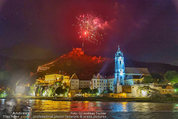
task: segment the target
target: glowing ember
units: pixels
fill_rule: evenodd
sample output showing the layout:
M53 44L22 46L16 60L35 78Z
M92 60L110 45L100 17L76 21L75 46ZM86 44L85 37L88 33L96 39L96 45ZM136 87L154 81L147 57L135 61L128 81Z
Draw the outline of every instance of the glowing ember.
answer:
M93 16L94 15L88 14L82 14L84 15L79 15L81 16L77 17L79 29L78 35L79 33L79 39L86 40L92 42L97 43L99 39L102 39L103 33L104 28L107 27L108 23L107 21L103 21L101 18Z

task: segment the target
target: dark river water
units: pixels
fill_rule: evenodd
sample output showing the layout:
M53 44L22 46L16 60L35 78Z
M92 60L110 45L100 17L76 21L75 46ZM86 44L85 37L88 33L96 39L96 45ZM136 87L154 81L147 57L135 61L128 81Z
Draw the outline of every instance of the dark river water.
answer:
M7 101L7 100L2 99L0 100L1 118L18 118L16 119L24 118L28 119L32 118L39 119L45 118L43 119L53 119L51 118L61 119L65 118L66 119L80 118L87 119L101 119L105 118L110 119L178 119L178 103L163 103L131 102L111 102L89 101L63 101L41 100L12 100L12 99Z

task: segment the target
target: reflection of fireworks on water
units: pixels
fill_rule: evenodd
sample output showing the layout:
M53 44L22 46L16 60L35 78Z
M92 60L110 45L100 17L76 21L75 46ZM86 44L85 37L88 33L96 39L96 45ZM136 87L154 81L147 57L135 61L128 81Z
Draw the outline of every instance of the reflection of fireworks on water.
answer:
M106 29L104 28L108 26L108 22L107 21L103 21L101 18L94 16L90 14L82 14L84 15L79 15L81 16L77 17L79 29L78 35L79 33L79 39L82 39L83 40L82 43L85 39L85 41L89 41L93 43L98 43L99 40L103 38L103 30Z

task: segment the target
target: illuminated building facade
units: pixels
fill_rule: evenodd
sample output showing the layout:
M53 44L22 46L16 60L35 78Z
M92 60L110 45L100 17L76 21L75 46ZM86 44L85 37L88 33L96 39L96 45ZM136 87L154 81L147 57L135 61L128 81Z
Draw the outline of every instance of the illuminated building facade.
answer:
M73 90L79 90L79 79L75 73L71 76L70 81L70 89Z
M130 67L126 67L125 70L125 85L131 85L138 84L142 84L143 80L145 76L151 76L149 71L148 68L144 68Z
M62 75L58 74L51 74L49 75L45 75L45 82L52 83L57 81L61 81L63 79Z
M119 46L118 45L118 49L115 55L115 74L114 87L114 91L112 92L118 93L119 92L123 92L121 90L119 91L120 88L119 87L123 85L124 85L125 73L125 66L123 53L121 51Z
M97 76L94 75L91 81L91 89L98 89L99 93L103 93L104 91L108 91L108 90L112 91L113 90L113 86L114 78L110 77L112 78L105 78L99 74L97 74Z
M80 80L79 83L79 88L81 89L86 88L90 88L91 82L91 80Z
M38 78L40 79L37 79L35 84L40 85L52 85L57 82L61 82L67 86L70 86L70 76L66 75L58 74L48 74L50 75L45 75L44 79Z

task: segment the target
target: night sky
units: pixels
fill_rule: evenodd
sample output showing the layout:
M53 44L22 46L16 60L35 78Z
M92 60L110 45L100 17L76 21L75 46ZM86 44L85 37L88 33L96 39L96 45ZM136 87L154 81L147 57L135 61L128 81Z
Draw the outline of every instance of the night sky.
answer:
M109 57L113 57L119 44L126 57L139 61L152 62L158 62L178 65L178 2L175 0L0 0L0 55L20 59L44 59L57 57L72 50L72 48L81 47L81 40L79 40L77 32L76 17L82 14L93 14L107 21L110 27L104 31L104 36L100 43L96 44L92 43L86 43L85 50L86 54Z

